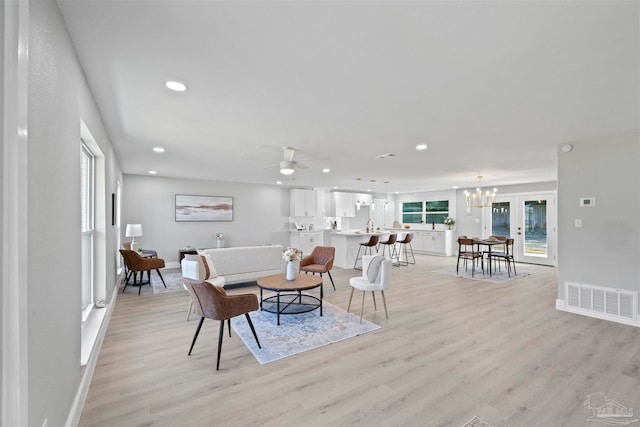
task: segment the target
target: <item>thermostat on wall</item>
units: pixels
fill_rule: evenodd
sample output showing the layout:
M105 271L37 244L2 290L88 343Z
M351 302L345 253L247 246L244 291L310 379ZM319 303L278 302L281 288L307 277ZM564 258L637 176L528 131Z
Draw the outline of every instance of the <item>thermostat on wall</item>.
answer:
M595 198L593 197L588 197L586 198L580 198L579 201L579 206L582 207L590 207L595 206Z

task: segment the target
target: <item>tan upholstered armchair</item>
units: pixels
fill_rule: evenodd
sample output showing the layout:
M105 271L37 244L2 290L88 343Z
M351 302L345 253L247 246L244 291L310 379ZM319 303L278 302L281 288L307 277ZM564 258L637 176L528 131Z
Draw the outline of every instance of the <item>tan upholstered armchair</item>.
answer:
M260 349L261 347L251 319L248 313L258 309L258 300L256 294L227 295L223 288L211 284L207 282L183 278L183 284L191 296L195 313L201 317L196 330L188 355L190 355L194 346L205 318L209 318L215 320L220 320L217 360L216 370L219 370L221 349L224 332L224 321L227 320L229 331L229 336L231 336L231 329L230 318L244 314Z
M314 274L319 273L321 278L323 273L327 273L329 276L334 289L336 289L330 271L333 265L335 254L335 248L326 246L315 246L311 254L303 258L300 262L300 271L304 271L306 273L310 272Z
M159 258L149 258L140 256L137 252L131 250L119 249L120 252L124 259L128 272L126 278L125 285L123 289L123 294L127 286L132 275L134 279L134 286L139 286L139 294L140 294L143 278L141 273L140 284L137 283L137 273L149 272L154 269L156 270L162 281L166 289L166 285L159 269L165 267L165 263L163 259ZM150 279L148 283L150 284Z

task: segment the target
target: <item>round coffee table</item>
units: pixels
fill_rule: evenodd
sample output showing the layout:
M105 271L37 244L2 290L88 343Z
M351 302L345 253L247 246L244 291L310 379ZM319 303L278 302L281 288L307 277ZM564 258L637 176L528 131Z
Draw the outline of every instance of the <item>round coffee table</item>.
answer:
M277 314L277 324L280 325L280 314L298 314L320 309L320 316L322 316L323 282L323 278L316 275L296 274L294 280L286 280L285 274L275 274L277 275L266 276L258 279L257 283L260 288L260 308L261 310ZM320 286L320 298L307 294L303 294L302 291L316 288ZM275 296L263 298L263 290L268 290L276 292Z

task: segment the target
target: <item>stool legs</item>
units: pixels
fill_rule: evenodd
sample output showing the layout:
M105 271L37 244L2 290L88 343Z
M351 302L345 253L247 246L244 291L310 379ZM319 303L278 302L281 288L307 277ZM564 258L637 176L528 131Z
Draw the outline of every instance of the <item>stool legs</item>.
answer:
M369 251L368 255L372 255L372 249L370 249L374 246L365 245L361 244L358 251L354 264L354 269L358 270L362 270L362 268L360 268L356 267L358 260L361 260L360 252L363 247L365 248L362 255L367 255L367 250L369 250ZM376 252L377 254L377 249Z

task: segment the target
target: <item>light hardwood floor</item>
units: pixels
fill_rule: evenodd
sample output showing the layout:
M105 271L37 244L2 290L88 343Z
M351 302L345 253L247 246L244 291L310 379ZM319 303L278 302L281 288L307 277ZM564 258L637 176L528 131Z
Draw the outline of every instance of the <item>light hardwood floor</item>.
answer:
M224 338L220 372L215 370L218 322L206 320L192 356L186 356L198 321L185 321L189 298L186 291L155 295L148 289L119 295L98 362L80 422L80 426L460 426L475 415L495 426L573 426L598 425L585 420L592 414L583 402L588 395L598 392L640 413L640 328L556 311L556 268L518 264L518 268L534 274L501 285L446 276L432 271L455 263L455 258L417 255L417 265L392 269L392 286L386 293L390 319L386 320L381 305L374 313L371 298L367 295L364 317L382 326L380 330L261 366L237 336ZM325 277L325 300L345 309L349 298L348 278L361 272L333 268L336 292ZM252 287L233 292L258 292Z

